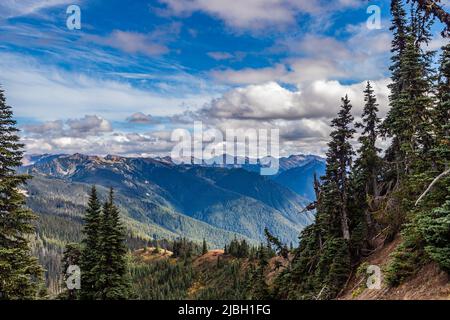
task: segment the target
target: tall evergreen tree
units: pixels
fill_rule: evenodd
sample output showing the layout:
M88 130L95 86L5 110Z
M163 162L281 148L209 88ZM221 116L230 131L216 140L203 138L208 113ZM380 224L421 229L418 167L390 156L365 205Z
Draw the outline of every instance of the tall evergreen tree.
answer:
M330 135L332 139L329 144L329 149L327 153L327 162L326 175L324 181L324 188L336 188L335 192L329 192L335 207L338 208L338 215L341 226L342 237L346 240L350 240L349 217L348 207L349 187L349 170L351 166L354 153L351 143L355 130L352 125L354 119L351 113L352 106L347 95L342 100L342 104L339 112L337 118L333 119L331 125L334 129Z
M420 46L428 42L430 37L430 22L423 13L412 8L411 12L410 23L406 23L406 13L402 6L402 2L393 0L392 7L394 39L392 43L392 78L390 102L391 108L383 124L388 134L393 140L387 154L387 160L396 163L397 176L400 177L417 170L417 166L424 165L416 161L427 157L433 145L431 118L433 105L433 98L431 94L433 76L431 72L431 66L433 53L425 51Z
M99 201L96 188L93 185L84 219L85 223L83 229L84 239L82 240L81 263L80 267L82 271L81 278L82 285L81 292L81 299L88 300L94 299L97 292L96 284L97 278L95 271L101 255L99 250L100 240L99 235L101 219L102 209L100 201Z
M438 79L437 96L438 102L435 111L434 121L436 136L436 157L442 169L448 169L450 165L450 43L442 47L442 53L441 55Z
M406 40L408 32L408 24L406 11L404 7L403 0L391 0L391 13L392 17L390 30L393 34L391 49L391 64L390 68L392 82L388 86L391 93L389 97L390 107L391 107L383 124L383 133L391 137L392 141L391 145L386 152L386 160L394 165L390 169L395 170L396 179L399 179L402 171L401 160L404 158L400 147L401 143L399 133L407 124L402 116L403 110L403 106L400 100L400 93L402 92L404 85L401 73L401 59L406 47ZM389 171L386 175L389 175Z
M32 299L36 297L38 282L41 278L42 269L37 262L36 258L32 257L29 244L29 238L34 232L33 220L37 218L30 210L25 208L25 197L21 190L29 176L16 174L16 169L22 164L23 146L20 142L12 110L6 103L4 91L0 88L0 299Z
M129 282L126 257L127 251L125 244L125 232L120 220L119 211L114 202L114 193L111 187L109 198L104 205L99 232L100 245L99 246L100 253L99 260L94 270L97 278L96 285L96 299L108 300L127 299L129 292Z
M353 210L355 217L360 212L364 212L363 217L365 218L355 222L359 219L354 219L354 228L359 228L359 235L361 238L357 242L363 241L362 238L367 236L373 226L373 220L370 211L370 202L373 202L374 198L378 197L380 192L378 184L378 177L381 171L382 161L378 154L381 150L376 145L379 133L379 128L381 121L378 115L378 107L377 100L370 82L368 82L364 91L364 96L365 104L362 116L362 122L355 125L363 130L358 140L361 146L358 150L358 158L355 162L354 169L352 173L352 186L353 190L352 195L354 206Z
M349 172L352 162L353 149L351 143L355 131L352 125L354 120L351 111L352 107L347 96L343 99L338 115L332 122L333 130L331 134L331 140L328 145L326 175L321 178L323 182L318 191L316 220L314 224L305 228L300 237L300 246L295 252L291 268L282 274L277 284L276 292L279 298L304 299L326 299L335 298L340 289L347 279L351 270L351 253L350 249L352 219L349 208L350 193L349 178ZM289 289L279 289L285 287Z
M361 177L364 182L364 189L367 195L378 196L379 191L377 184L377 178L381 165L381 158L377 155L381 150L376 145L379 134L379 128L381 121L378 115L378 107L377 100L370 82L367 82L366 88L364 91L364 98L365 104L362 116L362 123L358 123L356 126L362 129L362 132L359 141L361 145L358 151L359 158L355 161L355 170L359 171Z

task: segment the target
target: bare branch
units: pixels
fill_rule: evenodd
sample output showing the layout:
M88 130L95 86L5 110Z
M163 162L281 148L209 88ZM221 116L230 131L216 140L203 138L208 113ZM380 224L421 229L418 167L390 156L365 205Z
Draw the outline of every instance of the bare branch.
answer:
M440 4L440 0L412 0L412 1L417 3L419 8L424 11L429 15L431 14L438 18L442 24L443 23L445 25L445 29L442 33L443 37L448 37L450 32L450 13L446 12Z
M418 199L415 204L416 207L425 196L439 180L445 176L449 174L450 174L450 169L448 169L435 178L425 191Z

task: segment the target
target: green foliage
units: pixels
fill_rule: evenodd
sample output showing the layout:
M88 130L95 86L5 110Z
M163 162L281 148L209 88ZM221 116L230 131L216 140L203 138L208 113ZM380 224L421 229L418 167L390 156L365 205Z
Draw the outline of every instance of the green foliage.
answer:
M185 260L191 259L195 256L202 252L200 247L195 243L183 237L184 238L174 240L172 244L172 250L174 259L175 258L181 257Z
M251 249L249 244L248 243L245 239L239 240L238 241L235 237L229 244L225 246L225 253L237 258L248 258L250 254Z
M118 208L114 205L114 197L113 190L111 189L108 201L103 205L103 209L100 221L98 237L99 240L98 245L99 254L97 263L91 271L95 276L95 299L108 300L126 299L129 294L129 283L126 256L127 250L125 243L125 230L120 220Z
M19 141L18 131L11 108L7 105L3 90L0 89L0 299L14 300L19 299L35 299L37 295L43 270L38 263L36 258L31 255L30 237L34 232L33 222L36 218L33 212L25 207L25 197L22 191L25 183L31 177L15 173L16 168L20 166L23 155L23 145Z
M276 252L277 254L285 259L288 259L289 254L289 250L286 244L283 244L278 238L271 234L267 228L266 227L264 231L268 242L268 245L271 250L272 245L275 246Z
M68 265L75 262L80 265L81 273L81 291L79 295L72 291L63 292L60 296L69 299L73 299L76 297L83 300L112 300L125 299L129 296L130 288L126 240L126 234L120 218L119 210L114 203L114 198L113 189L110 190L109 197L102 207L99 201L96 188L92 187L85 216L85 222L83 228L84 237L80 245L66 244L62 262L62 271L64 279Z
M432 210L425 211L423 214L418 217L417 224L419 231L425 242L425 251L431 258L439 264L442 269L450 273L450 191L443 205ZM446 180L450 185L450 178Z
M269 261L269 254L272 250L269 250L263 246L261 246L257 252L257 264L250 271L250 275L247 284L247 295L248 299L253 300L268 300L272 298L272 294L267 283L266 278L266 274L268 267Z
M401 8L401 1L392 1L397 3L397 10L393 12L394 18L398 18L402 10L402 50L398 50L398 41L393 43L395 62L392 69L395 90L390 98L392 107L384 124L393 140L390 150L395 152L395 157L389 157L388 151L386 159L392 161L396 168L397 174L395 178L391 177L391 181L396 181L396 188L389 197L390 211L397 211L400 223L406 221L402 231L402 243L391 256L391 260L386 269L386 279L389 285L397 285L415 273L425 263L434 260L445 270L448 256L448 224L446 218L446 203L448 179L444 179L436 184L417 207L415 201L437 175L447 169L450 157L448 126L449 120L449 59L448 48L444 47L441 59L437 84L432 66L434 53L426 51L424 44L428 43L431 36L430 28L431 22L427 14L412 4L409 24L406 28L406 16ZM398 24L394 24L394 29L398 31Z
M97 195L97 191L95 187L92 188L84 219L85 223L83 229L84 238L82 241L83 248L81 252L80 262L82 271L81 278L82 286L80 296L81 294L81 299L90 300L94 299L99 289L97 286L97 280L98 274L96 274L96 267L102 255L100 237L100 229L102 221L102 210L100 202Z
M218 256L218 263L214 266L208 266L197 271L197 276L196 283L201 287L191 294L191 298L201 300L242 300L247 299L247 285L249 281L249 274L246 268L246 259L229 259L222 256Z
M132 286L133 298L141 300L180 300L188 298L188 290L193 284L195 277L195 272L191 264L173 259L162 259L151 263L147 263L135 258L131 264L130 269Z
M290 268L281 273L275 284L275 294L278 298L297 299L326 299L335 298L346 281L351 271L352 256L350 246L354 229L358 225L355 218L360 216L352 213L350 209L350 174L348 170L351 166L353 150L350 142L355 131L352 127L353 119L350 112L352 107L347 96L342 99L342 105L337 117L332 122L333 129L327 155L327 163L326 174L322 179L323 183L320 187L319 196L317 203L316 223L304 229L300 237L300 246L295 252Z

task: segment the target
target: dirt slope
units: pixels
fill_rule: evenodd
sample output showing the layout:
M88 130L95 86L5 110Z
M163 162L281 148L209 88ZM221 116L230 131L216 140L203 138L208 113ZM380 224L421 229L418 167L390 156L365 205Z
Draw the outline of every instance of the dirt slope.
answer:
M416 275L409 279L397 288L389 288L383 283L380 290L368 289L365 285L365 278L353 276L347 287L343 292L339 299L348 300L352 299L363 300L450 300L450 286L449 277L446 273L441 271L436 264L431 263L421 268ZM382 270L385 265L389 262L389 255L393 252L400 242L399 237L391 243L386 245L375 252L364 261L371 265L376 265L380 266Z

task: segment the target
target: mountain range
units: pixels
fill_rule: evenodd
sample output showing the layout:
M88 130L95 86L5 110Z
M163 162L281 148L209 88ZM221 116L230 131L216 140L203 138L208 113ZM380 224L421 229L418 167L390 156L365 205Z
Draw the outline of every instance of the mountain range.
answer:
M100 157L76 154L72 155L49 155L27 156L21 170L35 177L27 184L28 205L40 215L41 220L51 220L66 221L71 229L79 229L84 208L91 185L96 185L104 198L109 187L113 187L116 193L117 203L121 210L129 233L134 236L171 239L182 236L199 242L205 237L214 247L222 246L235 237L244 238L251 242L256 243L264 240L263 231L266 227L286 243L295 242L301 230L313 221L313 213L301 211L310 202L313 195L312 182L314 173L323 174L325 163L320 157L298 155L280 159L280 173L275 176L261 176L258 172L258 165L175 165L169 157L161 158L131 158L115 156ZM45 238L58 238L58 234L52 234L51 230L46 230Z

